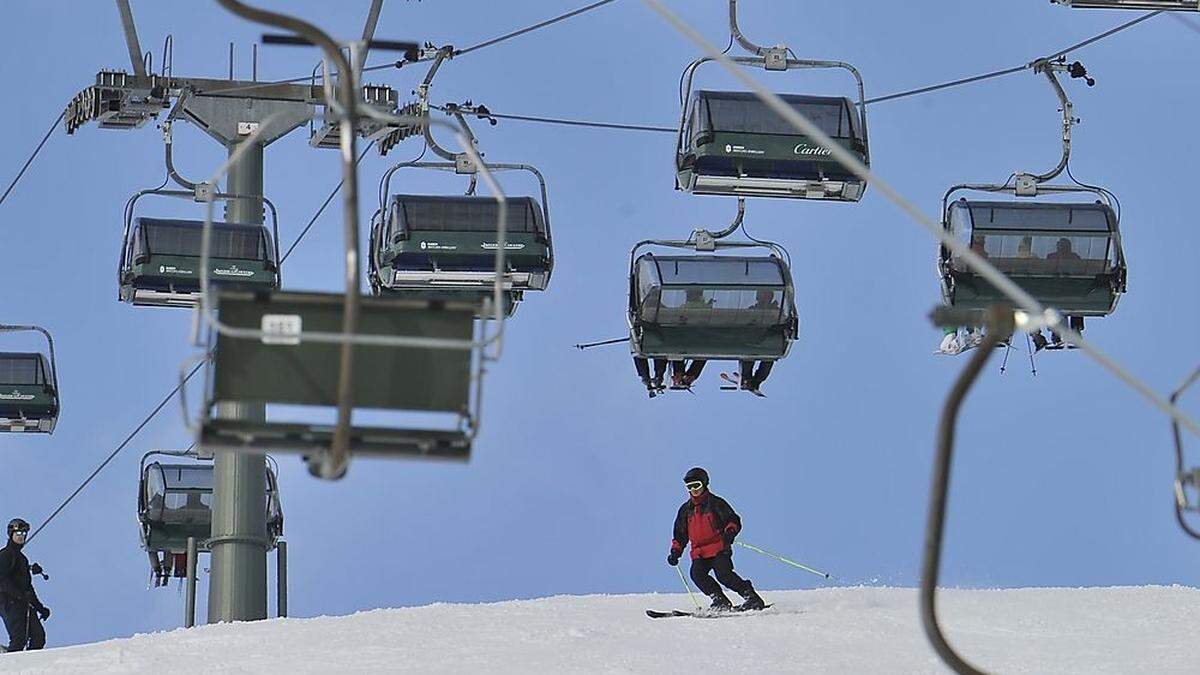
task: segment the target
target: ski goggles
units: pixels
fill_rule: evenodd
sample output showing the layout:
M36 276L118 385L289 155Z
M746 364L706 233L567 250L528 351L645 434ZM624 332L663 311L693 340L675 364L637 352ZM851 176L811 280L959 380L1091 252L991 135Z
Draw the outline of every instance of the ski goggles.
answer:
M28 536L30 530L26 529L15 529L11 532L11 536L15 537L18 536Z
M704 486L703 482L699 481L691 481L685 483L685 486L689 492L697 493L703 490Z

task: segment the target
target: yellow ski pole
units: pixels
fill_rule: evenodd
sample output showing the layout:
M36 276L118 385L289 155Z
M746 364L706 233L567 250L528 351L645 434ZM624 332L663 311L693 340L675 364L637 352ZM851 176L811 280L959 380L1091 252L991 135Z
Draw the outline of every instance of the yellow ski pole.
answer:
M737 541L736 544L784 563L823 577L827 579L831 578L830 574L812 568L779 555L745 542Z
M690 598L698 610L702 610L702 607L693 594L689 584L687 582L680 567L675 564L675 568Z

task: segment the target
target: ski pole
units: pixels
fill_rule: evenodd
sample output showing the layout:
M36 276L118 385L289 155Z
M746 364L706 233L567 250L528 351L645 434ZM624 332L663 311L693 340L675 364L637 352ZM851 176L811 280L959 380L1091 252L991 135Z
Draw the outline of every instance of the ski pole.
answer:
M690 586L687 582L680 567L676 564L675 568L690 598L699 611L702 607L693 594Z
M784 563L823 577L827 579L832 578L830 574L812 568L779 555L745 542L737 541L736 544Z
M573 345L578 349L582 350L594 347L620 343L629 341L630 337L626 337L622 338L618 338L588 343L584 343Z

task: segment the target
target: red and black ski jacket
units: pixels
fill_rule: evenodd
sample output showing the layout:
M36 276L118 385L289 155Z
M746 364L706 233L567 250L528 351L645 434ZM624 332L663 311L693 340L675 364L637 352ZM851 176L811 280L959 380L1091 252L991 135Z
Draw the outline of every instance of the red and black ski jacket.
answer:
M730 541L741 531L741 519L726 500L706 490L701 496L689 498L679 509L674 526L674 532L671 550L680 555L687 543L691 543L691 559L712 558L730 549L726 536Z

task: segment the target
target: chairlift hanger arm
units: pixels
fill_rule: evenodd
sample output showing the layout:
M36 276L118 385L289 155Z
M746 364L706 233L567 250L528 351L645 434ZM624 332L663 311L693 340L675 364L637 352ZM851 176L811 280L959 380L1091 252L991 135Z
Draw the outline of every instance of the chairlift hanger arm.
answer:
M162 125L164 144L164 152L167 175L177 184L186 189L194 191L199 187L199 183L183 177L176 169L173 160L173 119L177 111L181 109L182 104L188 94L185 90L176 106Z
M963 659L949 643L940 626L936 609L936 596L939 577L957 420L963 402L999 342L1011 336L1014 329L1014 312L1010 305L997 305L986 311L986 328L983 340L954 384L948 396L939 422L937 452L935 458L925 539L921 581L920 606L923 625L928 639L939 656L951 669L960 674L983 675L981 671ZM934 322L940 325L956 325L970 321L974 313L940 307L934 313Z
M1050 180L1058 176L1068 165L1071 147L1071 132L1073 124L1078 121L1074 115L1073 106L1065 90L1057 78L1056 71L1063 71L1072 72L1072 76L1077 77L1065 63L1065 57L1061 57L1057 60L1042 59L1034 62L1032 66L1034 73L1045 75L1060 102L1062 117L1062 155L1056 167L1042 174L1033 174L1032 177L1039 183ZM1089 77L1089 86L1095 83ZM1074 65L1081 67L1077 61Z
M743 35L738 25L737 16L737 0L729 0L729 21L731 33L738 43L745 49L758 56L767 56L769 49L758 45L752 42ZM787 49L781 45L775 48Z
M417 89L421 114L428 118L430 105L429 100L429 92L434 78L443 62L454 55L453 48L449 46L445 46L438 49L429 69L422 83ZM438 144L432 133L431 127L427 124L423 130L424 136L428 147L438 156L451 161L455 160L455 154Z
M704 234L710 237L714 240L718 240L730 235L736 231L743 224L745 209L745 197L737 197L737 213L732 223L725 229L718 232L712 232L705 230L697 230L696 235Z

